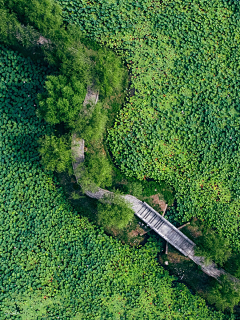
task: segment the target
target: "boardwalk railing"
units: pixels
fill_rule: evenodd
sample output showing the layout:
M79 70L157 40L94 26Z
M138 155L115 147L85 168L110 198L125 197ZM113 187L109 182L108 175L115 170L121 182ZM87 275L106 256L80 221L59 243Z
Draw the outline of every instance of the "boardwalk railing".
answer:
M194 254L194 248L195 244L179 230L150 206L144 202L136 209L138 210L133 212L141 219L158 234L182 253L186 256L189 256L190 254Z

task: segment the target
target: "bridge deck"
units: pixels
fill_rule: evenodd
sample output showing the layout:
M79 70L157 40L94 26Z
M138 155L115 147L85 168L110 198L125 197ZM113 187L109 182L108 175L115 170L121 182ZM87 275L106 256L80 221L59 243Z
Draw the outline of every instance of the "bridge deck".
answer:
M135 215L139 217L142 220L158 234L168 242L175 247L182 253L186 256L193 254L195 244L179 230L150 206L146 203L139 200L132 196L128 195L123 197L130 202L134 211Z

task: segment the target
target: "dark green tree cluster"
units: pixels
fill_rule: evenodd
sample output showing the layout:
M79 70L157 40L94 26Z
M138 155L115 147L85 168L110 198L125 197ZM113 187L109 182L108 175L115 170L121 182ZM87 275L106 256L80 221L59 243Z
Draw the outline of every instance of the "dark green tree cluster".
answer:
M1 4L1 14L2 18L0 24L1 41L14 47L24 46L41 52L40 58L46 61L51 67L55 68L55 74L48 76L45 85L45 89L39 96L39 106L38 115L52 125L60 125L60 132L58 126L55 133L50 136L45 135L40 141L41 145L40 152L42 156L42 162L47 170L66 171L71 171L71 138L73 131L85 139L87 143L91 145L93 141L101 141L107 120L107 110L104 105L104 98L121 93L126 81L126 72L122 65L121 58L109 50L98 46L96 50L90 49L84 44L84 39L79 28L70 24L64 25L61 8L58 4L51 0L45 0L43 4L37 0L27 1L15 0L11 1L3 0ZM109 162L98 152L88 154L94 157L89 162L90 167L85 170L85 179L99 176L93 174L93 168L96 164L96 172L100 171L102 177L105 172L107 177L98 179L93 183L97 184L101 181L110 179L111 172ZM83 102L89 85L93 91L99 91L102 102L90 110L81 112L83 107ZM29 40L27 44L23 43L27 39ZM41 46L39 40L43 41Z
M42 163L46 170L53 171L62 172L66 171L72 173L71 167L72 163L72 159L71 150L69 146L71 142L68 135L63 135L59 137L53 134L51 135L47 135L38 140L42 146L38 149L42 158Z
M234 311L234 307L238 305L240 301L240 282L238 283L232 280L232 279L225 275L220 278L220 282L215 281L215 283L208 293L207 294L207 298L210 303L215 305L218 310L220 310L224 311L224 310L232 312Z
M81 185L83 192L88 191L96 192L99 186L106 187L111 186L112 182L112 168L108 160L105 156L101 151L97 152L96 151L93 153L87 153L85 158L84 163L80 164L77 169L80 174Z
M221 310L225 310L229 312L234 312L234 307L238 305L240 301L240 255L232 250L230 246L230 241L221 234L217 233L218 232L206 228L206 226L202 225L203 230L202 235L194 240L197 246L195 250L195 254L204 257L206 263L210 263L215 262L218 266L223 268L227 271L228 275L221 276L219 280L213 280L207 293L207 299L210 303L215 305L217 309Z
M206 258L206 262L210 262L209 263L213 261L222 267L226 261L230 258L232 251L231 247L230 246L230 241L221 234L217 234L219 233L213 231L206 228L205 230L204 228L202 235L196 239L197 248L194 252L198 255L204 256Z

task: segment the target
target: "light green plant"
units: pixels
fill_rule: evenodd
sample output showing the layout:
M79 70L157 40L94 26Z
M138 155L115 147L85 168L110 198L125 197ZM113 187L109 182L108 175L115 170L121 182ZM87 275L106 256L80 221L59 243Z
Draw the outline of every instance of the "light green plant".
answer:
M128 202L118 194L108 194L104 196L104 198L98 204L98 222L105 227L115 227L119 229L126 227L126 225L130 222L134 215L134 212Z

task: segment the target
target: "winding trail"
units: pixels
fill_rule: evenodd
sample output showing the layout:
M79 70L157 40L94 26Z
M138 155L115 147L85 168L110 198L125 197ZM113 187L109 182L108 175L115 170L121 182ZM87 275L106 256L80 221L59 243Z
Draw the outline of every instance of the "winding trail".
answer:
M166 219L150 206L146 203L141 201L132 195L122 195L122 197L130 203L135 214L160 236L163 238L174 247L201 267L202 271L214 278L218 280L221 275L227 275L228 279L236 283L240 283L240 280L227 273L224 269L218 268L215 263L207 264L204 257L194 255L194 249L196 244L192 241ZM73 169L77 181L81 186L81 171L77 170L78 166L84 161L84 139L78 138L76 134L73 134L72 141L72 155L75 160L73 163ZM95 199L99 199L103 198L105 194L112 194L114 193L98 187L96 192L86 191L85 194L90 197ZM95 93L89 89L84 101L85 106L89 103L95 101L95 105L98 100L98 92Z

